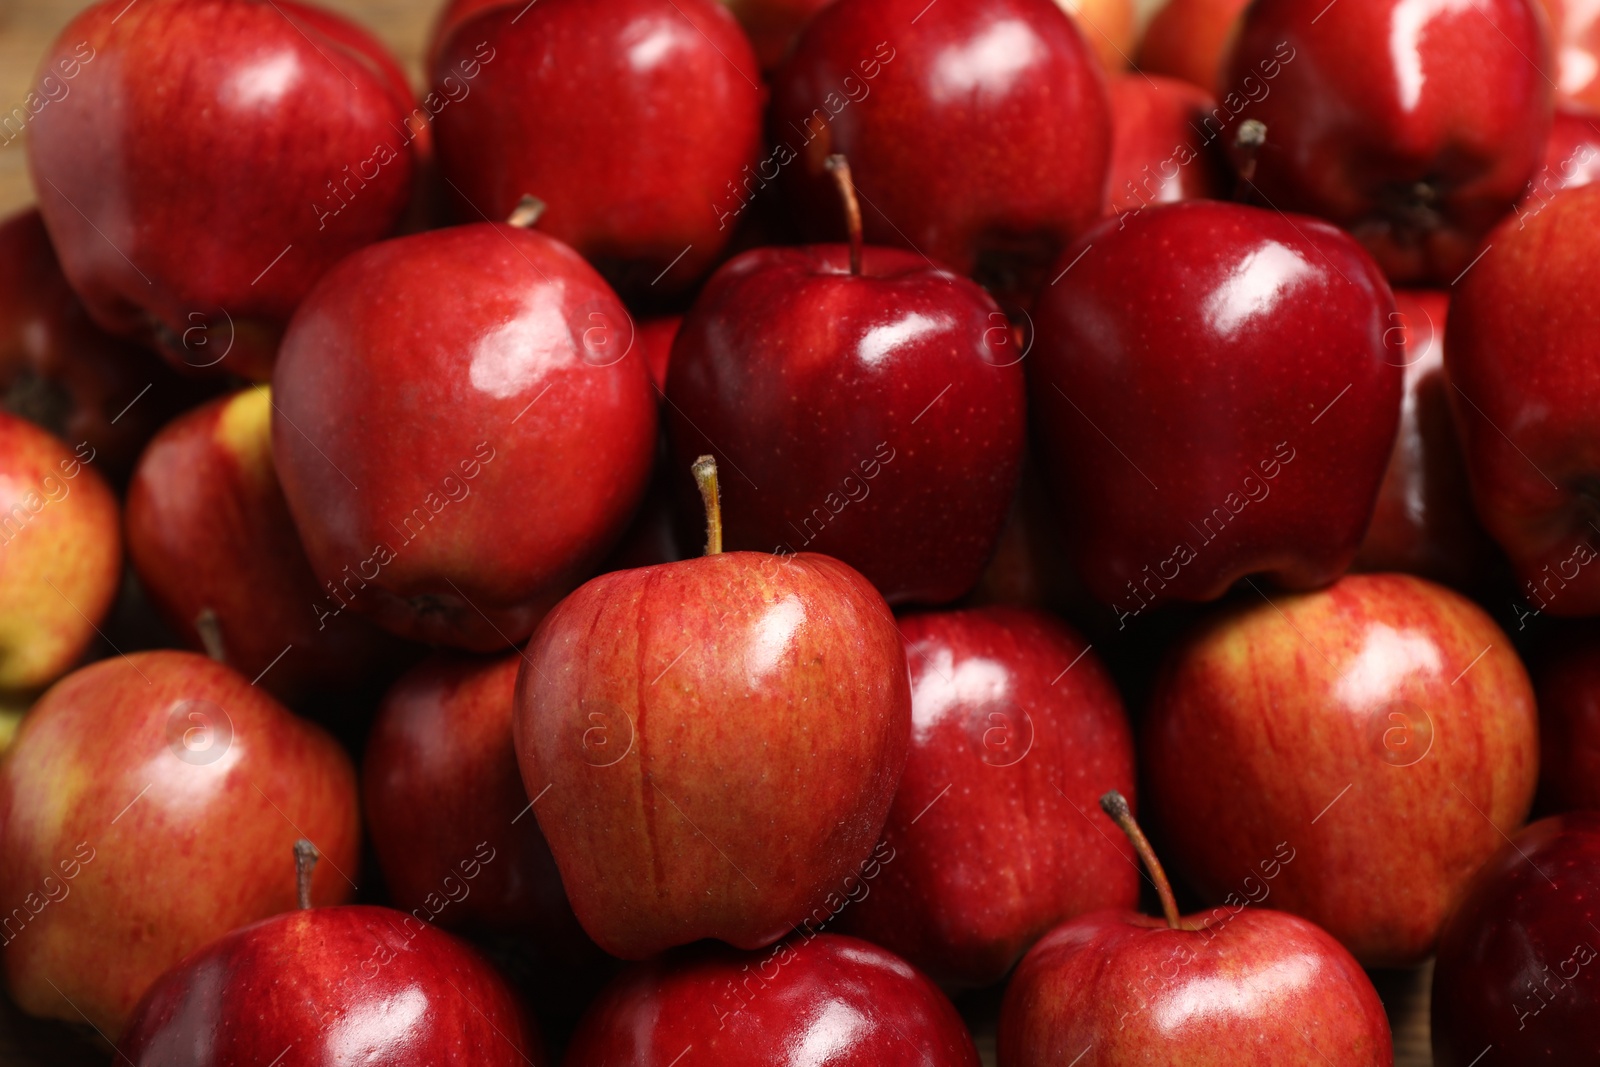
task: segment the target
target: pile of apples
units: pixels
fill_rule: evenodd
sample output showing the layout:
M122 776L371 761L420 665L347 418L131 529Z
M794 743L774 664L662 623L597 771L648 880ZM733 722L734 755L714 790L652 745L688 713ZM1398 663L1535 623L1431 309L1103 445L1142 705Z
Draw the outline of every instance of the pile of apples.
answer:
M1600 630L1600 386L1600 183L1600 7L1569 0L1171 0L1139 43L1124 0L453 0L435 24L423 96L367 30L298 0L104 0L60 33L20 114L38 206L0 228L0 953L8 996L25 1012L80 1027L116 1062L154 1067L979 1064L972 1019L1001 1065L1392 1065L1393 1039L1369 970L1434 966L1430 1038L1440 1067L1596 1063L1600 1048Z

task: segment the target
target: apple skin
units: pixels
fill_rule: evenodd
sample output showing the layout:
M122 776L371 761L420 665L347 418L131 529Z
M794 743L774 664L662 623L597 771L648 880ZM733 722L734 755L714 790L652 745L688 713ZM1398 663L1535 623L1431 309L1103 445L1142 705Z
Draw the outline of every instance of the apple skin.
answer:
M1427 956L1472 873L1527 815L1538 777L1538 735L1532 686L1507 637L1476 605L1447 589L1407 575L1352 575L1324 591L1243 604L1211 617L1167 660L1140 737L1146 810L1154 813L1176 866L1208 900L1219 900L1285 840L1301 856L1271 884L1273 906L1312 920L1336 937L1366 966L1412 966Z
M1514 206L1542 159L1553 116L1552 65L1543 14L1532 0L1485 0L1468 4L1431 5L1424 0L1344 0L1324 12L1303 0L1258 0L1245 10L1229 63L1229 85L1277 69L1258 99L1245 98L1237 121L1258 120L1266 125L1265 143L1254 153L1253 190L1262 201L1283 211L1312 213L1346 227L1367 246L1396 284L1450 283L1470 264L1488 232ZM1225 134L1236 164L1243 166L1248 153Z
M151 441L128 488L125 524L129 555L145 591L167 624L195 651L208 651L196 623L203 612L212 611L221 638L223 661L288 702L320 690L351 691L376 674L394 656L399 643L358 615L340 614L319 627L315 606L324 596L301 546L272 462L270 390L257 386L213 401L179 417Z
M721 0L734 15L749 38L764 72L769 72L777 68L790 51L809 20L833 0Z
M1217 103L1208 91L1173 78L1136 73L1114 75L1109 82L1113 136L1109 176L1107 215L1137 210L1154 204L1193 199L1226 199L1232 183L1225 158L1216 150L1215 142L1203 139L1204 120L1214 112Z
M1532 662L1540 719L1541 758L1540 807L1557 813L1570 810L1600 810L1600 628L1586 624L1553 640Z
M1100 215L1112 136L1104 76L1081 34L1053 0L943 0L929 8L925 0L840 0L819 11L774 79L770 137L798 218L813 238L836 238L840 231L840 201L825 163L830 152L847 155L860 199L867 242L907 248L976 278L1008 302L1029 303L1045 271L1068 242Z
M340 903L354 890L345 876L358 873L358 814L354 768L341 748L321 729L296 717L234 670L189 652L156 651L105 660L84 668L51 687L26 717L0 769L0 899L28 904L57 891L20 929L8 924L4 967L11 997L30 1014L91 1023L115 1041L138 1000L156 978L188 953L240 925L295 907L293 844L307 837L323 853L310 889L315 903Z
M1444 369L1444 345L1449 299L1447 293L1423 290L1395 292L1396 312L1392 328L1403 338L1404 390L1399 431L1369 526L1358 551L1354 568L1369 572L1402 571L1468 591L1482 591L1487 577L1503 567L1498 551L1475 516L1466 465L1453 421L1451 390Z
M458 24L441 46L431 73L436 87L463 64L484 60L466 95L441 110L434 121L441 172L464 201L462 219L504 219L526 193L547 204L538 229L571 245L628 297L662 299L687 290L713 267L734 228L716 207L754 174L760 151L764 91L755 55L732 15L715 0L544 0L532 8L521 4L489 8Z
M1328 934L1311 923L1284 912L1246 906L1218 908L1182 919L1187 929L1170 929L1165 921L1130 911L1101 911L1067 922L1043 938L1021 962L1006 991L999 1024L999 1067L1041 1067L1075 1062L1075 1067L1129 1067L1153 1063L1240 1067L1392 1067L1393 1053L1388 1023L1376 990L1355 959Z
M900 639L884 600L861 575L835 559L806 552L786 558L738 551L599 576L555 607L528 645L517 686L514 737L524 785L548 842L577 917L602 950L635 960L706 936L751 950L776 941L838 888L877 843L906 759L910 727L909 678Z
M1600 5L1590 0L1545 0L1544 6L1550 19L1559 73L1557 79L1561 100L1590 108L1600 107Z
M1078 635L1042 612L997 607L904 616L899 620L912 680L912 744L880 846L881 874L841 917L846 931L893 950L948 989L988 985L1001 980L1032 942L1063 920L1094 910L1136 907L1141 886L1133 851L1096 802L1110 788L1132 795L1135 759L1131 729L1111 677Z
M1114 608L1123 626L1155 600L1215 600L1239 579L1260 571L1290 589L1329 584L1349 566L1364 532L1393 444L1400 409L1402 376L1399 337L1391 332L1394 299L1374 263L1351 238L1326 223L1228 203L1190 200L1103 221L1062 256L1060 281L1044 290L1034 315L1038 339L1028 363L1033 416L1059 508L1071 507L1075 559L1091 595Z
M1485 528L1509 556L1532 610L1574 617L1600 612L1600 576L1594 519L1600 494L1600 436L1592 413L1600 406L1600 376L1594 372L1593 351L1600 342L1600 313L1590 296L1600 279L1596 223L1600 220L1600 187L1588 186L1559 192L1532 217L1510 218L1489 237L1493 247L1453 291L1445 347L1445 363L1477 512Z
M1574 1064L1591 1061L1600 1047L1600 978L1594 965L1597 953L1595 885L1600 883L1600 812L1576 812L1541 820L1523 829L1474 875L1466 897L1444 930L1433 978L1431 1013L1433 1061L1439 1067L1467 1067L1478 1057L1480 1066Z
M96 450L86 444L72 449L31 422L0 411L0 692L36 689L62 676L85 654L111 607L120 583L122 544L117 504L105 482L91 466Z
M1519 220L1528 220L1546 205L1552 195L1562 189L1579 187L1600 180L1600 114L1568 107L1557 107L1545 153L1543 167L1536 173L1516 210Z
M125 3L108 0L88 8L63 30L41 66L40 78L76 65L70 93L40 111L29 128L29 165L43 216L66 274L96 320L111 333L144 340L177 365L264 380L289 315L319 276L342 257L392 231L407 207L418 148L426 139L425 113L411 124L414 101L400 68L369 33L339 16L288 0L154 0L124 11Z
M587 1012L567 1052L564 1067L607 1067L623 1063L644 1067L671 1067L690 1045L697 1051L685 1063L737 1063L755 1067L808 1067L825 1062L831 1067L978 1067L980 1060L960 1015L931 981L885 948L829 932L796 936L765 952L740 952L715 944L698 945L629 968L606 989Z
M1131 65L1138 37L1136 12L1133 0L1056 0L1060 7L1072 17L1080 32L1097 56L1106 72L1113 73L1122 71Z
M669 437L678 471L706 452L724 457L725 535L729 547L788 553L803 550L831 554L861 571L892 604L950 602L973 587L993 550L1016 486L1025 444L1026 399L1022 362L1000 307L976 285L901 249L866 247L860 276L850 274L848 249L840 244L752 250L719 270L692 307L674 345L667 386ZM699 502L688 479L680 479L679 516L697 514Z
M682 324L682 316L668 315L639 322L638 328L638 340L649 368L651 379L658 392L664 393L672 347Z
M400 636L479 651L495 651L526 639L542 616L620 536L646 488L657 438L655 394L627 312L604 281L570 248L542 234L499 224L481 224L422 233L368 247L333 269L302 304L285 338L274 383L273 455L304 549L325 589L321 610L355 609Z
M1144 73L1164 75L1184 80L1221 97L1228 89L1225 63L1242 14L1250 0L1170 0L1156 12L1147 26L1139 47L1137 65Z
M217 1067L268 1061L296 1049L284 1062L299 1067L342 1067L358 1059L394 1067L540 1067L547 1062L537 1031L504 979L469 946L427 924L385 907L355 905L291 911L235 930L200 949L161 977L142 1001L123 1053L134 1067Z

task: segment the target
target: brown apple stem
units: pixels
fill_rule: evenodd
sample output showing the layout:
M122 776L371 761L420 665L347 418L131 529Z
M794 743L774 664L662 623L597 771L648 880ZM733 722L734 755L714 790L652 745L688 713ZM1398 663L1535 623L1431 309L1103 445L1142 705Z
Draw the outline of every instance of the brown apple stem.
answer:
M1151 844L1134 818L1127 800L1119 791L1111 790L1100 797L1100 805L1105 812L1128 837L1149 873L1159 895L1166 921L1171 929L1178 930L1183 928L1179 911L1169 880Z
M1239 202L1246 198L1247 188L1253 181L1260 150L1264 144L1267 132L1266 124L1257 119L1249 119L1241 123L1235 135L1235 146L1239 153L1238 176L1234 199Z
M826 165L833 177L845 211L850 249L850 262L852 275L860 276L863 244L862 221L858 199L855 191L848 161L844 155L835 153L827 158Z
M206 653L214 662L227 664L226 650L218 617L213 609L205 606L196 616L194 624Z
M311 908L311 892L312 872L320 856L319 851L311 841L301 838L294 842L297 882L297 899L299 909L304 910Z
M535 225L546 209L547 205L542 200L529 194L524 194L520 199L507 218L507 224L520 229L528 229Z
M707 537L705 555L719 555L723 550L722 526L716 464L712 455L701 455L692 465L691 469L702 498L707 520Z

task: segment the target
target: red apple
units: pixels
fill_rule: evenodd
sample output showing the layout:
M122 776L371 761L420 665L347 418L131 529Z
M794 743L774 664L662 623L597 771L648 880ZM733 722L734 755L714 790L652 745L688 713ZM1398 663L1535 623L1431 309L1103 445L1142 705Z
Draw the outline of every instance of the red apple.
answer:
M607 953L636 960L708 936L751 950L772 943L836 895L877 843L906 758L911 707L905 657L888 606L861 575L835 559L807 552L785 557L749 552L722 553L713 466L708 459L695 468L712 504L707 557L607 574L588 582L553 609L529 644L517 686L514 737L524 785L557 863L574 910L589 934Z
M505 218L523 195L532 194L548 205L539 229L571 245L631 298L684 292L713 266L732 232L733 217L716 206L756 178L765 95L756 58L733 17L715 0L544 0L540 4L491 7L457 25L440 47L431 74L437 91L447 91L453 77L462 94L434 119L442 173L464 203L460 213L468 220ZM476 75L462 81L469 64Z
M215 400L177 419L154 438L141 460L128 490L126 521L129 556L145 590L167 624L195 650L205 650L287 701L315 692L355 690L393 657L396 642L358 615L340 615L319 620L316 605L324 597L301 546L273 465L271 441L272 402L269 388L257 387Z
M360 1062L396 1067L541 1067L546 1062L537 1032L505 980L469 946L427 924L385 907L359 906L309 908L275 916L231 932L200 949L159 979L144 998L121 1053L133 1067L226 1067L243 1064L337 1067Z
M1104 76L1082 36L1051 0L838 0L814 17L774 80L770 162L757 169L765 182L787 173L797 213L815 236L838 233L839 205L825 160L835 152L849 157L862 202L868 242L906 248L974 277L1013 300L1026 303L1062 248L1101 213L1111 140Z
M809 20L833 0L722 0L740 23L750 40L763 71L770 71L779 66L786 57Z
M1004 605L1062 610L1079 601L1087 601L1065 550L1061 524L1037 462L1030 453L1025 454L1016 494L992 555L972 592L962 602L969 605Z
M1274 906L1310 919L1330 932L1368 966L1411 966L1426 957L1472 873L1526 816L1537 780L1538 742L1532 685L1507 636L1476 605L1442 587L1405 575L1356 575L1321 592L1242 604L1204 623L1167 662L1141 736L1146 805L1162 826L1179 869L1211 900L1221 900L1257 862L1285 841L1301 857L1272 884Z
M289 0L150 0L130 8L121 0L103 0L65 27L40 67L40 77L69 79L70 92L39 112L29 128L29 162L42 213L67 276L103 328L157 345L175 364L265 379L285 324L301 298L335 261L392 230L408 204L417 148L427 136L427 114L416 108L402 70L369 33L334 14Z
M1564 100L1588 107L1600 107L1600 4L1593 0L1545 0L1544 6L1549 14L1558 73L1557 80L1561 96Z
M678 471L709 451L723 457L729 509L725 536L732 547L780 552L815 551L832 555L862 572L891 603L947 603L971 589L993 549L1014 492L1024 446L1024 371L1003 312L978 286L897 248L822 245L752 250L719 269L693 306L675 342L667 387L669 434ZM689 491L679 501L698 505Z
M1110 90L1113 142L1109 177L1107 214L1140 210L1150 205L1192 199L1219 199L1227 197L1232 185L1225 158L1216 149L1215 141L1205 134L1205 121L1218 106L1208 91L1173 78L1132 73L1112 76Z
M1238 27L1239 19L1249 0L1167 0L1152 17L1139 46L1137 65L1142 71L1181 79L1220 96L1228 91L1225 62Z
M1600 630L1591 624L1560 636L1532 662L1540 719L1541 760L1540 805L1556 812L1578 809L1600 810Z
M90 466L97 453L86 441L73 449L32 423L0 411L0 691L32 690L50 683L70 669L87 651L116 596L121 572L121 541L117 504L102 478Z
M1111 794L1106 808L1128 826L1161 893L1165 922L1130 910L1097 912L1058 926L1026 955L1006 991L999 1027L1000 1067L1119 1067L1150 1064L1270 1064L1274 1067L1390 1067L1394 1060L1389 1029L1378 994L1354 958L1323 930L1291 914L1242 904L1181 917L1163 871L1119 794ZM1276 876L1295 868L1296 849L1282 847L1261 857L1245 879L1269 890Z
M1600 575L1596 503L1600 500L1600 426L1593 414L1600 404L1600 376L1595 375L1593 354L1600 341L1600 308L1591 297L1600 273L1600 190L1593 186L1562 191L1531 217L1509 219L1491 235L1484 256L1453 292L1444 356L1477 511L1488 531L1512 559L1529 606L1517 609L1520 622L1534 614L1585 615L1600 612Z
M1556 111L1544 156L1544 165L1535 173L1516 210L1519 220L1524 223L1544 208L1554 194L1562 189L1579 187L1600 180L1600 113L1560 106Z
M1354 567L1367 571L1399 571L1413 573L1464 590L1480 590L1499 565L1498 553L1474 514L1466 467L1451 414L1452 395L1444 369L1444 344L1449 296L1442 291L1397 291L1391 330L1403 343L1404 389L1399 430L1371 521L1358 551Z
M287 860L297 838L309 838L326 858L310 887L314 901L337 904L351 894L358 861L356 779L348 757L321 729L295 716L229 668L188 652L158 651L105 660L71 674L47 692L28 715L0 768L0 898L17 905L0 924L7 944L3 959L10 995L28 1013L88 1023L115 1041L141 996L156 978L188 953L242 924L294 907L296 882Z
M402 636L482 651L498 650L525 639L551 604L576 583L621 534L645 488L656 442L656 402L629 315L604 281L568 247L540 233L496 223L426 232L374 245L348 258L327 275L301 306L285 338L274 382L273 454L290 509L324 593L315 612L319 621L351 608Z
M682 323L682 316L669 315L644 321L638 324L638 340L649 368L652 381L658 391L664 391L672 346Z
M440 8L429 34L424 57L424 70L431 71L436 65L442 48L456 27L481 12L509 4L513 0L447 0L444 6Z
M1390 290L1369 257L1349 237L1324 222L1225 203L1193 200L1105 220L1066 252L1036 312L1037 344L1029 362L1034 416L1059 506L1070 508L1078 569L1093 596L1112 606L1122 627L1156 600L1213 600L1239 580L1261 571L1291 589L1324 586L1348 567L1366 527L1393 443L1401 397L1401 345L1389 329L1394 306Z
M1088 911L1136 906L1140 882L1131 851L1098 808L1096 799L1109 788L1132 792L1134 782L1133 740L1120 698L1102 664L1080 637L1044 613L1005 607L907 616L899 621L911 674L912 727L910 752L880 845L881 873L842 915L846 930L886 946L949 988L997 983L1035 940L1058 923Z
M891 953L866 942L831 934L807 933L760 952L737 952L722 946L702 945L629 968L603 993L586 1014L564 1060L566 1067L610 1067L615 1064L736 1063L750 1067L809 1067L817 1064L901 1067L978 1067L980 1060L965 1027L952 1005L928 979Z
M1134 0L1055 0L1071 16L1085 39L1100 60L1105 70L1112 73L1119 72L1132 65L1132 57L1137 41L1137 21Z
M1403 283L1452 282L1471 264L1487 232L1512 208L1542 160L1553 104L1550 51L1543 15L1532 0L1474 0L1470 3L1419 4L1413 0L1342 0L1326 7L1303 0L1258 0L1245 10L1229 63L1228 83L1246 93L1228 146L1254 194L1278 210L1320 215L1348 229L1372 251L1390 278ZM1263 143L1235 139L1242 123L1264 123Z
M1542 820L1509 839L1473 878L1464 901L1445 928L1434 973L1431 1003L1432 1061L1439 1067L1495 1067L1499 1064L1577 1064L1591 1061L1600 1045L1600 935L1596 931L1595 885L1600 884L1600 812L1580 812Z

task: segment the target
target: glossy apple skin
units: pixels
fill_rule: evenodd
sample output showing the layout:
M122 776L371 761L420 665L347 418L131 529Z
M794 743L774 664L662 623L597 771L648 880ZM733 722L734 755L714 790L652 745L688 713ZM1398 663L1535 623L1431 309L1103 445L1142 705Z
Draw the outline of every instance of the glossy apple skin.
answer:
M1600 492L1600 437L1592 414L1600 403L1600 379L1591 356L1600 338L1600 313L1590 295L1600 276L1596 222L1600 217L1600 188L1589 186L1560 192L1532 217L1510 218L1490 236L1493 248L1453 291L1445 353L1446 369L1454 388L1454 408L1478 514L1489 533L1509 555L1530 605L1553 615L1589 615L1600 611L1600 570L1592 525Z
M287 333L274 382L273 453L291 513L324 591L321 609L361 611L400 636L479 651L495 651L524 640L545 613L620 536L646 487L656 442L656 401L630 316L604 281L569 248L542 234L495 223L426 232L374 245L340 263L305 300Z
M1113 144L1108 182L1107 214L1135 211L1151 205L1193 199L1224 199L1230 194L1232 183L1225 159L1203 133L1205 120L1218 106L1208 91L1174 78L1136 73L1114 75L1109 82L1113 136Z
M1587 107L1600 107L1600 4L1592 0L1545 0L1544 6L1550 18L1559 74L1557 78L1561 100Z
M751 950L772 943L840 888L878 841L905 762L910 728L910 694L905 656L887 605L863 577L835 559L805 552L788 558L737 552L599 576L554 608L529 644L517 685L514 738L527 796L546 795L534 808L579 921L605 952L632 960L708 936Z
M341 748L319 728L297 717L232 669L188 652L156 651L103 660L65 678L45 694L26 717L0 769L0 898L20 902L60 892L28 920L5 950L4 965L10 995L28 1013L94 1024L112 1040L123 1030L138 999L157 977L185 955L240 925L295 907L293 844L301 836L313 841L323 856L311 882L314 903L340 903L354 891L347 877L358 874L358 816L354 768ZM77 858L75 875L63 864Z
M1369 527L1357 552L1354 569L1373 572L1394 571L1413 573L1462 590L1480 590L1499 564L1498 552L1475 515L1466 467L1452 417L1452 393L1444 369L1444 346L1449 298L1447 293L1423 290L1404 290L1395 292L1396 313L1391 327L1403 340L1404 388L1399 429Z
M1136 66L1145 73L1164 75L1184 80L1219 96L1227 91L1225 63L1243 11L1250 0L1169 0L1152 17L1140 42Z
M1394 1062L1389 1027L1376 990L1355 959L1328 934L1311 923L1281 911L1246 906L1239 909L1224 907L1183 918L1187 929L1171 930L1165 921L1131 911L1103 911L1083 916L1054 929L1027 954L1007 987L998 1029L1000 1067L1040 1067L1066 1064L1079 1057L1074 1067L1131 1067L1155 1062L1198 1067L1326 1067L1327 1062L1358 1067L1389 1067Z
M1473 877L1468 893L1442 935L1432 986L1431 1031L1434 1062L1439 1067L1467 1067L1478 1056L1481 1064L1557 1065L1589 1062L1600 1050L1600 979L1594 964L1600 953L1600 910L1593 891L1600 878L1600 812L1584 811L1544 819L1515 834Z
M354 905L291 911L233 931L202 948L161 977L144 999L122 1050L134 1067L208 1067L267 1062L291 1048L283 1063L306 1067L338 1067L359 1060L399 1067L541 1067L546 1061L538 1034L504 979L467 944L389 908Z
M1135 908L1139 898L1139 876L1131 848L1096 802L1110 788L1132 796L1135 756L1130 726L1108 673L1078 635L1042 612L999 607L904 616L899 622L911 674L912 744L878 852L882 872L841 916L845 930L895 951L948 989L998 982L1034 941L1065 918L1106 908Z
M1600 632L1591 623L1559 639L1532 662L1540 717L1541 759L1540 806L1556 812L1578 809L1600 811Z
M672 347L682 324L682 316L668 315L643 321L638 324L638 338L650 372L651 379L658 392L664 392Z
M1197 201L1155 207L1100 223L1062 256L1060 281L1044 290L1034 315L1038 339L1028 363L1034 420L1059 507L1070 507L1078 570L1093 595L1129 618L1156 600L1213 600L1241 578L1261 571L1288 588L1316 588L1333 580L1348 567L1368 522L1399 423L1402 375L1399 337L1388 333L1395 303L1373 261L1350 238L1326 223L1228 203Z
M207 651L196 622L208 610L214 615L222 641L223 661L286 701L322 690L349 691L371 677L394 653L399 643L358 615L343 614L319 621L313 606L324 597L299 540L272 462L270 390L257 387L214 400L174 420L149 444L129 485L125 521L129 555L144 589L167 625L195 651Z
M1285 840L1301 856L1271 884L1273 906L1306 917L1333 934L1367 966L1411 966L1426 956L1471 874L1526 817L1538 779L1538 743L1533 688L1506 635L1477 606L1452 591L1408 575L1352 575L1322 592L1242 603L1209 619L1167 661L1140 738L1146 810L1154 813L1175 866L1209 899L1221 900L1255 864Z
M116 500L100 476L90 465L97 454L91 445L73 449L34 424L10 414L0 413L0 692L36 689L62 676L84 655L115 599L121 575L122 540Z
M725 537L729 547L781 552L816 551L834 555L862 572L892 604L949 602L972 588L995 545L1016 485L1025 443L1025 394L1022 361L1002 311L978 286L902 250L868 247L859 276L851 274L845 245L752 250L719 270L693 306L675 342L667 385L669 432L676 470L685 470L700 453L722 457ZM691 482L680 478L680 514L692 515L701 508Z
M733 231L732 219L721 217L716 206L732 198L731 190L752 176L761 153L761 126L765 95L755 54L731 14L714 0L545 0L530 9L521 4L491 8L459 24L441 47L431 73L437 90L460 64L485 59L468 92L436 115L435 128L442 173L466 202L461 219L504 219L524 194L534 194L547 204L538 229L571 245L629 297L653 297L682 292L707 274Z
M124 4L109 0L87 9L63 30L40 68L41 79L75 58L80 66L67 95L39 112L29 129L29 171L63 269L97 321L107 330L158 346L175 365L262 379L270 373L274 351L290 314L318 277L343 256L391 231L408 205L418 143L426 142L426 114L412 118L414 102L400 67L366 31L330 13L287 0L268 5L240 0L158 0L124 11Z
M668 1067L675 1062L738 1063L756 1067L806 1067L825 1062L831 1067L977 1067L980 1061L966 1027L952 1005L927 977L885 949L847 936L807 932L765 951L741 952L715 944L697 945L627 969L591 1006L568 1049L564 1067L605 1067L624 1063L644 1067ZM693 1046L694 1055L685 1059L684 1048Z
M1278 74L1238 111L1239 120L1259 119L1267 128L1251 182L1259 199L1279 209L1318 215L1344 226L1366 245L1396 284L1449 284L1471 263L1488 231L1513 207L1542 160L1554 104L1545 18L1532 0L1486 0L1482 3L1441 5L1428 0L1356 0L1326 9L1298 0L1260 0L1246 9L1229 63L1228 84L1239 86L1275 61ZM1238 165L1245 159L1230 133L1224 135Z
M796 212L813 238L836 239L842 231L838 194L824 163L830 152L847 155L858 192L867 242L909 248L975 278L1011 301L1029 303L1041 277L1063 247L1101 213L1111 141L1105 79L1082 35L1052 0L943 0L925 11L925 0L841 0L823 9L807 26L789 59L774 77L770 133Z

